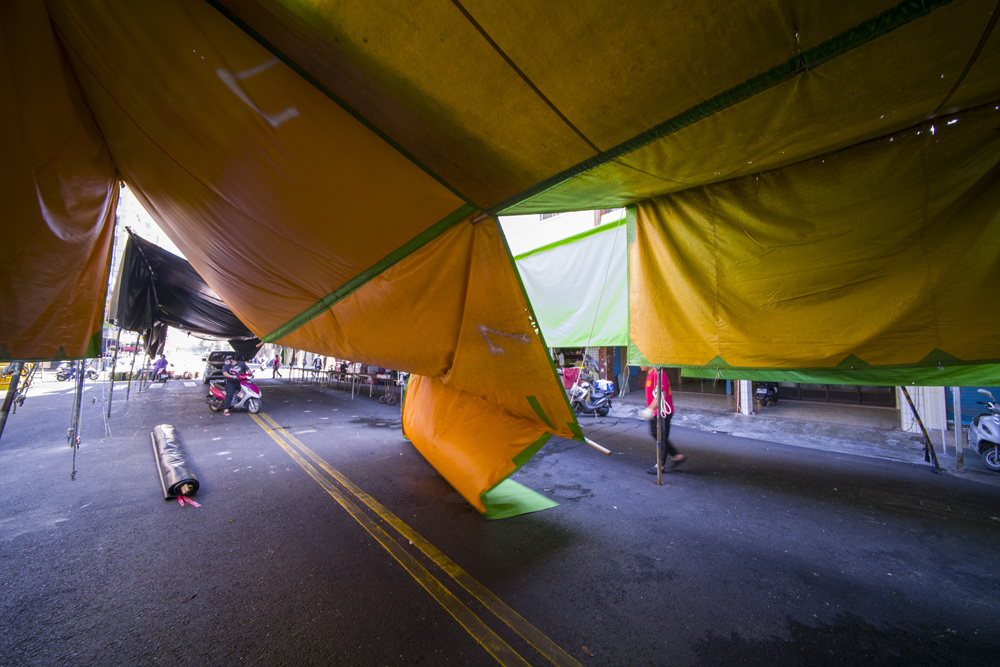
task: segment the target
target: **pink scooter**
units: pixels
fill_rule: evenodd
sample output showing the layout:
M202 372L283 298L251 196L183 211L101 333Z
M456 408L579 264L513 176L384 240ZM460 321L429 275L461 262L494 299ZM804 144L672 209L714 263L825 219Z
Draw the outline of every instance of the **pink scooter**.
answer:
M252 371L239 376L240 380L240 387L237 393L233 396L231 410L245 410L252 414L258 413L262 406L260 389L249 379L253 377ZM210 385L210 391L207 397L209 408L214 412L222 411L226 393L224 381L212 381Z

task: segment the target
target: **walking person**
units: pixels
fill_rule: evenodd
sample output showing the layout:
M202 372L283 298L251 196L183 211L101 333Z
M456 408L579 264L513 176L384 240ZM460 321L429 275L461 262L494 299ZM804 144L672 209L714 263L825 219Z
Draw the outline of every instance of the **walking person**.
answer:
M282 377L279 371L281 364L280 359L280 355L276 352L272 367L272 378L278 377Z
M643 366L642 370L646 371L645 391L646 405L643 416L650 421L651 433L655 443L657 439L657 423L656 396L658 384L662 384L662 394L660 406L660 412L663 417L663 449L660 462L661 469L667 469L668 460L671 468L681 464L686 458L669 441L670 424L674 411L673 401L668 377L664 370L656 371L653 367ZM646 471L650 474L657 474L657 465Z

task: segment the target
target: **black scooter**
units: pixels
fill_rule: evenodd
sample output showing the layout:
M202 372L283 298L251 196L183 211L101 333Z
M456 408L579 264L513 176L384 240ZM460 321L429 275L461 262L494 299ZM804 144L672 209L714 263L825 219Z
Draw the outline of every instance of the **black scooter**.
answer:
M58 369L56 373L56 379L59 381L64 381L76 377L76 374L80 369L74 366L72 367L63 366ZM97 372L88 368L86 371L86 377L91 380L95 380L99 377Z
M597 379L596 368L585 367L581 372L576 381L568 391L571 406L576 414L593 414L603 417L608 415L611 407L614 394L613 383L609 381Z
M778 384L771 382L762 382L757 385L755 395L761 407L765 407L770 403L778 403Z

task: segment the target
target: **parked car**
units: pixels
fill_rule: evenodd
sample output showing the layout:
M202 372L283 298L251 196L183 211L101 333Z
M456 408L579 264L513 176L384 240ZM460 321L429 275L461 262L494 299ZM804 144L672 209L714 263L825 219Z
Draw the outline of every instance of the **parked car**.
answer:
M203 384L207 385L211 380L222 380L223 378L221 369L226 356L231 355L237 356L232 350L217 350L210 352L209 357L201 359L207 363L203 375Z

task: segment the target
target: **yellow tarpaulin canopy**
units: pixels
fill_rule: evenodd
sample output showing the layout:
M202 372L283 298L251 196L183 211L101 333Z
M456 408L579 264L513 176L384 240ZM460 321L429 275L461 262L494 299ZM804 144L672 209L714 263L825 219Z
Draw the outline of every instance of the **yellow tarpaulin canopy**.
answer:
M871 369L1000 363L1000 308L970 308L970 301L987 299L996 291L1000 254L1000 115L991 109L936 122L790 167L640 203L636 217L636 241L632 246L631 337L646 359L668 359L674 365L723 369Z
M1000 357L1000 341L957 334L957 315L981 300L982 276L996 273L996 254L970 242L997 236L996 199L976 191L997 179L986 154L996 146L988 130L966 135L965 126L996 127L1000 64L995 0L722 3L445 0L415 3L275 0L8 0L0 4L0 144L6 159L0 190L7 270L0 277L0 358L29 359L94 356L98 348L118 180L125 181L201 276L250 329L264 340L418 374L407 400L404 428L419 450L478 508L489 513L488 493L551 435L582 438L547 357L494 215L639 205L640 232L634 251L646 260L632 296L643 300L642 345L655 362L705 366L717 355L730 365L837 364L849 353L872 365L922 362L918 348L975 363ZM804 325L791 345L764 312L782 298L741 281L771 259L757 253L761 233L774 234L783 259L799 261L784 234L825 240L852 217L835 208L839 197L855 211L866 232L818 260L803 285L849 269L864 283L864 261L888 275L857 295L782 310L783 321L869 306L886 290L897 296L933 287L934 316L911 304L867 315L863 332ZM673 301L702 308L709 283L739 322L722 338L716 313L688 312L676 323ZM891 138L923 131L942 117L960 121L938 137L942 148L912 147L914 165ZM922 233L948 248L948 264L912 265ZM747 257L748 266L704 284L696 273L726 257ZM842 250L852 246L884 248L860 259ZM877 214L852 184L878 195ZM698 257L690 268L674 265L679 251ZM748 232L724 237L724 230L745 225ZM975 265L963 275L955 262Z

